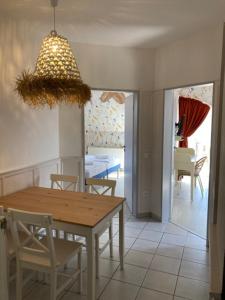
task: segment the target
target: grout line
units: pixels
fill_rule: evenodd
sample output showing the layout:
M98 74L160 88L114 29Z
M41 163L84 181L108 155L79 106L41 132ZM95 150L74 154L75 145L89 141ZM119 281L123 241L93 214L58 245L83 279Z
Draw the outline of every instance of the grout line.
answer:
M176 292L177 286L177 285L179 277L181 266L183 258L184 252L184 246L183 248L181 258L181 260L178 272L175 286L174 291L174 297Z
M154 258L157 252L158 247L162 239L163 235L162 233L162 236L159 242L154 254L153 255L152 259L147 269L147 271L143 279L140 287L138 291L137 295L135 299L136 300L138 296L141 289L142 287L143 289L143 285L149 271L153 260L154 260ZM146 225L147 227L147 224ZM144 231L144 228L143 229Z
M113 280L113 277L114 275L117 271L120 266L120 262L119 264L115 270L112 274L111 277L107 277L110 278L108 282L101 292L98 298L99 300L100 298L103 294L109 284L110 284L111 280ZM124 225L126 224L129 219L129 216L127 220L126 219ZM129 247L129 248L128 252L126 253L128 253L131 248L133 244ZM115 237L114 235L113 238ZM134 243L136 240L135 238L135 240ZM125 236L124 237L125 239Z
M110 283L113 280L132 285L138 287L137 292L135 299L137 300L138 296L142 287L144 289L143 285L149 271L152 270L151 268L153 261L156 256L161 256L170 258L174 258L173 257L157 254L159 247L162 242L163 237L166 232L159 231L153 230L154 231L163 233L158 242L147 240L145 241L153 242L158 244L154 252L154 253L147 252L138 250L132 248L134 244L146 228L150 221L146 221L146 224L141 228L129 227L131 228L140 230L136 237L128 237L125 233L125 238L133 238L133 241L125 253L126 253L124 257L131 251L136 251L138 252L152 255L152 258L147 268L129 263L125 263L133 266L147 270L140 286L133 284L129 282L125 282L117 279L113 279L113 277L120 267L120 264L117 266L110 276L106 276L102 275L101 277L108 279L106 284L100 293L97 299L100 299L103 294ZM174 294L170 294L165 292L153 289L145 288L151 290L164 294L171 295L169 296L175 297L175 294L179 277L185 278L201 282L205 284L209 284L208 282L197 279L187 277L179 275L181 267L182 261L189 261L184 258L184 249L187 248L193 249L201 251L206 252L206 251L189 247L181 246L180 245L168 244L175 247L182 247L182 254L180 259L179 257L180 263L178 273L178 275L158 270L155 271L167 274L171 274L177 277L175 286L174 290ZM107 262L115 263L119 263L119 261L112 260L109 258L104 257L100 258L109 261ZM66 290L64 294L59 298L62 299L68 293L74 293L70 290ZM134 220L131 214L125 221L125 225L130 220ZM196 262L190 261L190 262L206 266L208 267L208 265ZM113 239L118 232L118 231L113 235ZM26 296L30 295L31 289L30 291ZM187 299L189 298L184 298L180 297L183 299ZM171 235L176 235L175 233ZM145 240L144 238L140 240ZM178 259L177 257L173 259ZM170 234L172 233L167 233ZM117 247L119 246L114 246Z

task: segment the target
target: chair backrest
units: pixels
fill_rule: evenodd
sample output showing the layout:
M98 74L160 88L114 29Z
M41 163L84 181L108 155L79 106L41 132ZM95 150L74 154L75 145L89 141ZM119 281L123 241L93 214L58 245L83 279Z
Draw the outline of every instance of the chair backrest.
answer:
M78 189L79 176L64 175L58 174L52 174L50 175L51 183L51 188L54 188L55 184L60 190L69 190L70 188L74 191L77 191Z
M196 160L195 167L195 175L199 175L200 172L207 158L207 156L205 156L203 157L197 161Z
M195 155L195 150L192 148L185 148L179 147L177 148L176 148L175 152L179 153L188 154L192 156L193 158Z
M24 263L35 265L39 265L40 263L46 267L55 267L56 263L56 258L54 245L52 233L52 217L50 214L36 213L13 209L8 209L8 217L10 224L11 231L16 252L17 259ZM44 244L37 234L41 227L46 230L45 242ZM18 233L22 231L23 233L23 238L21 241L21 235Z
M87 185L89 189L87 190L91 193L95 193L99 195L104 195L109 191L111 192L111 196L115 196L115 194L116 180L101 179L91 178L86 178L86 185ZM102 187L103 188L99 190L98 187Z
M6 217L7 220L7 218L7 214L8 213L4 212L4 207L2 206L0 206L0 216L2 216ZM7 221L6 228L7 229L9 229L9 226L8 221Z

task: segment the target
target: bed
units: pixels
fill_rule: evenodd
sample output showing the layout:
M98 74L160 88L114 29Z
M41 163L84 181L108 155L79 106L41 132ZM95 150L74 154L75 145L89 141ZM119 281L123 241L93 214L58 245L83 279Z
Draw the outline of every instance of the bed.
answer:
M85 155L85 178L91 178L89 177L98 178L108 178L109 174L114 173L112 172L117 172L117 178L119 174L119 170L121 166L120 161L119 159L109 155L105 155L101 154L99 155Z

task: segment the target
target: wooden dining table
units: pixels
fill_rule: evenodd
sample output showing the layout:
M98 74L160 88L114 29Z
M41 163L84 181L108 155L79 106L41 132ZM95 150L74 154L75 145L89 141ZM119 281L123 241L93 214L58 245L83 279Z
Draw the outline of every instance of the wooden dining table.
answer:
M9 208L13 208L32 212L51 213L54 221L54 227L57 229L72 233L86 238L87 254L87 300L96 300L96 277L95 254L95 234L100 233L112 220L113 216L119 213L119 240L120 268L123 269L124 265L123 257L124 255L124 211L125 199L121 197L104 196L81 192L63 191L54 189L38 187L31 187L0 198L0 205L4 206L5 209Z

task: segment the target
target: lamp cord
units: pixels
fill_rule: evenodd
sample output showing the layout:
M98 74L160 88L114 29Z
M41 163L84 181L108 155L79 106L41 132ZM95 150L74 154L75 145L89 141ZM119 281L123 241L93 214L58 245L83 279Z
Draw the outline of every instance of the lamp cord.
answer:
M54 32L55 30L55 5L53 8L53 13L54 27Z

